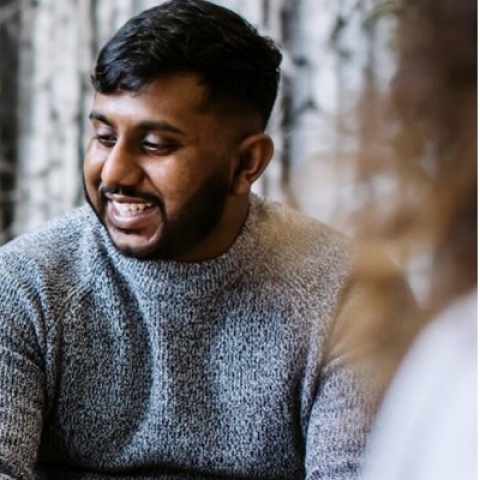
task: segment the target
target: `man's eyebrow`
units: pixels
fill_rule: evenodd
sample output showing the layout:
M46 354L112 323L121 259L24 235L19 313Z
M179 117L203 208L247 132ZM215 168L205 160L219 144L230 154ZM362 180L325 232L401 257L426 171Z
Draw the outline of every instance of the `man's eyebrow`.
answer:
M138 127L146 131L165 131L185 135L185 132L171 124L165 121L144 121L139 124Z
M137 127L142 130L149 131L165 131L185 135L185 132L166 121L151 121L147 120L139 123ZM89 115L89 120L96 120L110 126L113 126L106 116L96 111L92 111Z
M111 124L108 120L107 117L100 113L95 111L91 111L89 115L89 119L92 120L96 120L111 126Z

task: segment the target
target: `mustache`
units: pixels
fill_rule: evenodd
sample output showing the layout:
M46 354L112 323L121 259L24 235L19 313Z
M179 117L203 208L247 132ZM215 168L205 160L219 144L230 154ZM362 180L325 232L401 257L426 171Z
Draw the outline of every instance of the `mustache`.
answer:
M100 194L104 197L106 194L114 194L137 198L145 200L146 203L150 203L155 205L159 207L163 212L164 208L164 200L159 196L137 190L136 188L125 186L101 186L99 190Z

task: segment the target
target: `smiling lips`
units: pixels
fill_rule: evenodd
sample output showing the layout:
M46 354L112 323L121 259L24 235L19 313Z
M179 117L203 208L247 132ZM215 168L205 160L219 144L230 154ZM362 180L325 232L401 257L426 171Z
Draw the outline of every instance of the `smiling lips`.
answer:
M121 201L109 198L107 206L107 216L114 227L124 230L138 230L150 227L151 225L152 218L158 211L158 207L151 203L142 202L138 201L134 202L130 201Z
M154 205L150 203L123 203L116 201L112 201L114 208L120 213L128 217L135 216L140 212L141 213L146 209L150 208Z

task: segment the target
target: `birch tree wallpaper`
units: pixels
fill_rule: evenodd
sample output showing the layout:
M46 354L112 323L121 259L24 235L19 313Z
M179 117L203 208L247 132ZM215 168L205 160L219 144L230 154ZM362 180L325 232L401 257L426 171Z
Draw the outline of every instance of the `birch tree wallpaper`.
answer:
M280 44L284 53L282 88L269 128L276 144L276 155L266 174L256 187L258 191L343 228L342 222L349 204L361 201L358 197L368 195L368 188L359 187L352 158L361 152L362 137L378 130L357 115L362 102L368 97L370 110L374 108L375 98L387 88L392 69L392 53L389 45L393 16L388 14L388 2L374 0L225 0L218 3L237 11ZM160 2L148 0L0 0L0 242L9 239L82 202L81 167L88 131L86 120L92 98L89 74L98 50L113 32L132 15ZM375 122L375 115L370 114L368 122Z
M387 90L393 69L392 28L395 18L389 12L392 1L382 0L225 0L216 2L240 13L281 46L284 54L281 90L269 127L276 145L274 160L256 187L258 192L292 206L348 232L348 213L359 203L368 201L373 194L374 185L363 183L357 172L359 146L369 136L381 133L383 127L375 100ZM132 15L161 2L152 0L0 0L0 244L83 202L81 169L88 132L87 118L92 98L89 76L97 51L114 31ZM370 151L367 159L372 165L386 152ZM369 116L361 115L362 105L367 105Z

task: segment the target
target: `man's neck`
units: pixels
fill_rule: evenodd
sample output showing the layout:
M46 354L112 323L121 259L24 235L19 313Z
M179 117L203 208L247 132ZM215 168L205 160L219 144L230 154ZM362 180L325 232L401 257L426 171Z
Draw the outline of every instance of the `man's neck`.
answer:
M193 249L176 259L178 261L191 263L204 261L216 258L228 251L235 241L239 234L245 222L248 215L249 205L249 195L240 197L236 196L232 196L227 199L224 209L219 221L213 230Z

